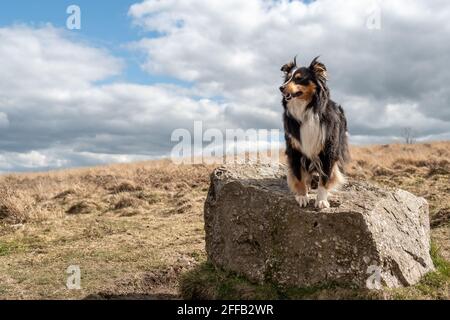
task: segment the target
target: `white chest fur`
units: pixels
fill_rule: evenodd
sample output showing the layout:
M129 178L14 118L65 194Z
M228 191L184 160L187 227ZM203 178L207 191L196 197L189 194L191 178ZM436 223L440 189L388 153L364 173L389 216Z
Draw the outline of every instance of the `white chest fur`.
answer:
M297 142L301 152L310 159L313 159L317 157L323 148L326 135L326 129L320 122L319 116L313 113L311 109L305 111L308 103L294 98L291 102L290 100L287 105L289 113L297 120L301 123L300 130L300 139L302 140Z

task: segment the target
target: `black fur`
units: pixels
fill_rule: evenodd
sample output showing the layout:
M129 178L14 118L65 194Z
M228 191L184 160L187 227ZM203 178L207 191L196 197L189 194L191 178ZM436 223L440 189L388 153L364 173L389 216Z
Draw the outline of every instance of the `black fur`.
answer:
M310 159L299 150L295 148L295 143L292 143L292 137L301 142L300 129L302 124L289 113L287 106L287 101L284 97L282 102L284 110L283 116L286 144L286 152L288 163L293 173L297 179L302 180L302 169L310 174L315 173L319 173L322 182L325 186L330 177L334 164L337 163L341 172L344 172L344 164L349 161L349 155L347 133L347 121L342 107L330 99L330 95L326 80L326 69L324 65L318 62L316 57L309 68L302 68L298 69L301 73L303 83L313 82L316 87L314 94L310 103L307 105L306 110L313 109L313 112L319 116L320 121L320 125L326 127L326 137L322 150L318 156L319 159ZM293 62L282 67L282 71L286 72L286 77L285 82L289 80L290 76L289 72L296 67ZM319 166L314 164L319 162Z

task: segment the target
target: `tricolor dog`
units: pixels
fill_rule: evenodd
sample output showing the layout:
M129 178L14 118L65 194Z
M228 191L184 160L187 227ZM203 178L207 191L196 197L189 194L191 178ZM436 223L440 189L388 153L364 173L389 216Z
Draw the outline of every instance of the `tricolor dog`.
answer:
M309 201L308 195L313 174L319 174L319 183L315 207L320 208L329 208L328 195L331 190L344 183L345 179L343 173L345 163L349 160L349 156L347 136L347 123L343 108L330 99L330 94L327 84L327 69L316 57L308 67L298 67L295 59L281 68L285 75L284 82L280 88L283 96L282 102L284 110L283 116L286 144L286 152L289 168L287 178L289 186L300 206L306 207Z

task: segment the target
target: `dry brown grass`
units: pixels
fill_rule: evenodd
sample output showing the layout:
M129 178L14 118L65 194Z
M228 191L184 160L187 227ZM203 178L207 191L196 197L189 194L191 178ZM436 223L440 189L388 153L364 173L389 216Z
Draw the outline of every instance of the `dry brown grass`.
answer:
M93 213L113 213L127 208L131 208L148 210L151 205L164 199L173 197L177 192L188 192L192 188L205 187L208 182L208 172L212 167L202 166L178 166L173 164L168 160L129 164L121 164L103 167L58 171L46 173L13 174L0 177L0 218L4 222L13 223L22 223L28 221L38 221L65 218L66 214Z
M0 177L0 298L68 298L129 296L137 298L144 297L166 298L177 296L177 282L180 274L204 261L203 206L209 185L209 175L215 165L176 165L167 160L41 173L4 175ZM433 226L433 236L446 258L450 260L448 227L450 206L449 178L450 174L450 142L438 142L429 144L352 147L353 160L349 167L349 175L363 179L368 179L387 186L398 186L426 198L430 203ZM82 272L82 290L74 291L65 289L66 269L71 264L80 265Z
M369 177L375 175L383 175L383 173L391 174L396 172L407 173L422 173L426 172L430 176L437 173L448 174L450 169L450 142L435 142L430 143L410 145L398 144L367 146L369 147L351 147L351 152L353 161L350 166L350 172L356 176Z
M384 185L401 188L423 197L427 199L430 205L430 212L432 219L432 225L435 227L442 225L449 219L450 211L450 186L449 182L450 172L450 142L436 142L432 143L409 145L403 145L399 144L352 148L352 154L353 160L349 169L349 175L358 178L370 179Z

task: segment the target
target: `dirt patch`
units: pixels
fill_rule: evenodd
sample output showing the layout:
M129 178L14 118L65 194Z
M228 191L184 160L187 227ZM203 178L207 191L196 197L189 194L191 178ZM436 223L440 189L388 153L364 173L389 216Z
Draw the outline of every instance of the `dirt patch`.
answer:
M132 182L128 181L123 181L125 182L120 182L119 184L109 187L108 190L112 193L120 193L131 192L140 191L144 189L141 186L137 185Z
M376 166L373 170L373 175L376 176L390 175L394 174L394 171L384 167L380 166Z
M69 189L57 194L53 199L60 199L64 200L71 196L72 196L76 194L76 191L72 189Z
M80 201L71 206L66 212L66 213L70 215L87 214L91 214L97 211L98 211L99 208L97 204L91 201Z
M123 197L121 197L114 205L114 210L118 210L126 208L138 208L144 206L145 204L142 200L131 197L125 196Z
M22 216L22 212L12 203L3 203L1 204L0 205L0 219L11 219L15 221L20 220L22 219L18 218Z
M181 264L178 263L166 269L152 271L118 280L114 286L101 292L87 296L85 299L124 300L130 299L137 300L159 300L163 299L168 300L177 299L181 298L178 291L179 282L181 275L192 270L195 264L191 262Z

